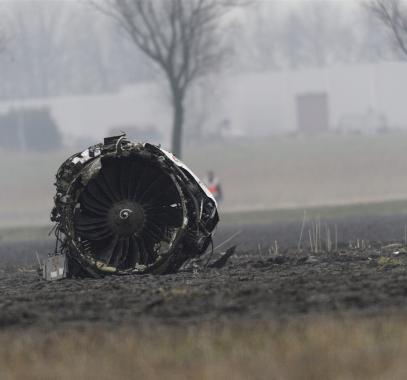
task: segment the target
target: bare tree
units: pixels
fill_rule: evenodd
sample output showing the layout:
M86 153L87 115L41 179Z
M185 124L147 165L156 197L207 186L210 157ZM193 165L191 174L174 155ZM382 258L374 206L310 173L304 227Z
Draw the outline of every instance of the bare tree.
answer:
M187 92L191 85L196 79L213 71L220 63L225 55L226 49L222 43L221 24L222 17L231 9L231 5L217 0L107 0L104 4L92 2L94 6L109 16L114 18L120 27L125 30L135 45L153 61L155 62L164 74L169 84L173 109L172 152L180 158L182 151L182 141L185 112L184 105Z
M371 13L390 31L394 41L402 53L407 57L407 9L406 4L399 0L372 0L365 5Z
M341 3L317 1L309 2L304 1L297 7L292 9L288 14L283 23L281 37L281 45L283 56L288 64L291 68L308 67L325 67L337 62L348 62L354 59L354 47L350 41L354 41L353 29L349 26L351 22L345 6Z

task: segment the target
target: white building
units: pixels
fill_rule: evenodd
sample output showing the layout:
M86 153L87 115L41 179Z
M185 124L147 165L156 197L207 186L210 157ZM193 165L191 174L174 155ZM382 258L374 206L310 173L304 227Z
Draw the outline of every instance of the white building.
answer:
M205 110L205 117L201 118L202 130L213 131L226 121L231 134L240 135L262 136L271 134L295 132L298 128L296 101L298 95L313 93L325 93L328 99L329 129L360 129L362 133L367 133L378 128L382 122L393 128L407 129L407 108L405 104L407 97L407 63L388 63L336 67L314 70L262 72L221 77L212 92L196 90L190 100L193 111L186 120L191 124L194 120L194 113L201 109ZM123 88L120 92L109 94L9 101L0 103L0 112L5 112L14 107L49 107L53 116L68 142L72 139L87 137L99 142L113 127L138 126L154 126L162 133L164 145L168 145L172 117L168 94L163 85L149 83L133 85Z

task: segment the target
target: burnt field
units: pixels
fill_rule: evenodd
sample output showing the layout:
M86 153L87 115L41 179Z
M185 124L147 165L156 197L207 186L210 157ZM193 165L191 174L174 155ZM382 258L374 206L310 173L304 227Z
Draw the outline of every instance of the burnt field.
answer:
M308 224L305 225L300 252L297 248L302 222L263 223L258 225L230 224L220 226L215 241L215 246L237 231L242 233L227 245L237 244L236 253L222 269L198 268L164 276L107 277L101 280L89 279L65 280L53 283L44 282L36 273L35 252L45 253L52 250L53 240L5 241L0 244L0 319L0 328L18 327L83 326L95 324L126 326L147 323L171 324L198 323L204 321L286 320L292 317L327 314L379 315L407 311L407 255L401 246L387 246L395 242L403 242L404 215L388 216L344 217L323 220L325 226L335 225L338 232L338 248L327 252L322 237L320 253L310 252Z
M349 216L337 215L335 218L321 217L320 225L332 231L335 225L338 237L329 253L321 233L321 252L312 252L308 238L309 232L316 225L315 218L305 221L300 251L298 245L302 222L297 216L272 221L259 217L259 223L253 223L253 215L225 218L216 235L215 246L240 230L240 235L224 246L237 245L236 253L222 269L212 269L199 267L172 275L156 276L107 277L103 279L78 279L47 283L36 274L35 250L42 256L53 249L53 241L41 237L45 232L21 234L25 238L20 241L18 231L3 232L0 250L0 379L131 379L268 379L406 379L405 357L407 353L407 254L404 246L405 214Z

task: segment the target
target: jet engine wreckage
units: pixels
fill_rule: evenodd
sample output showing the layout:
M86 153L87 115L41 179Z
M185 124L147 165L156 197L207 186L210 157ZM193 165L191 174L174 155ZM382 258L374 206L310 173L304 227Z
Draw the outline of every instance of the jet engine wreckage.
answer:
M56 248L43 267L44 277L51 280L71 276L87 276L98 277L109 274L123 275L136 274L161 274L174 273L188 260L203 255L211 244L214 230L219 220L216 201L202 182L177 158L158 146L146 143L132 143L124 135L105 138L103 144L98 144L72 156L61 165L56 176L56 194L54 198L55 205L50 217L55 224Z

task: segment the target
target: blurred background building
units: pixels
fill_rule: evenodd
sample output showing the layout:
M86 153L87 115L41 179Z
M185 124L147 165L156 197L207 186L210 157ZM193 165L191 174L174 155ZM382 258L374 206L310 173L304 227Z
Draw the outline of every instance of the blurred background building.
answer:
M407 184L399 175L406 170L403 153L407 147L407 68L406 57L394 43L386 27L359 1L253 1L248 5L237 7L222 20L223 38L230 48L223 66L197 79L190 88L185 99L184 160L203 176L209 168L215 170L222 180L225 196L222 209L298 207L309 205L407 198ZM126 131L131 139L158 143L169 149L171 145L172 107L166 78L114 22L85 1L5 1L0 1L2 20L0 27L0 170L11 173L1 179L0 221L26 223L36 220L45 221L51 204L53 176L63 157L103 140L106 135ZM244 175L252 183L243 189L241 185Z
M188 115L187 130L193 143L198 143L215 135L227 138L241 137L253 138L279 134L352 133L371 134L393 130L407 131L407 110L405 103L407 84L407 62L385 62L327 68L323 70L307 69L292 71L251 73L223 76L217 83L217 98L204 98L208 95L196 89L190 102L198 102L202 99L207 102L208 112L197 127L194 113ZM171 118L170 107L160 85L152 82L124 86L116 92L83 95L42 98L29 98L22 100L4 100L0 102L0 114L5 115L12 111L16 113L31 110L48 109L64 137L64 144L68 146L90 143L108 134L126 130L131 137L142 141L151 140L168 146L171 131L169 127Z

